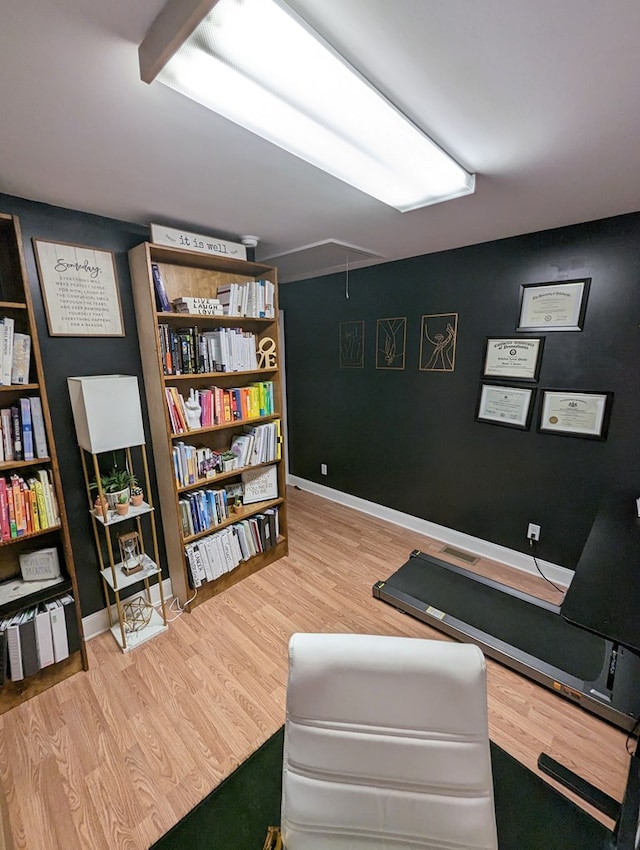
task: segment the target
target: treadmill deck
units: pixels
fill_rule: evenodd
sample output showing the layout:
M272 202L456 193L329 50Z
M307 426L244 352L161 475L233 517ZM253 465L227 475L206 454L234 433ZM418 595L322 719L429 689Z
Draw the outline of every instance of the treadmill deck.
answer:
M561 616L559 607L415 550L405 564L385 581L378 581L373 587L373 595L456 639L479 644L486 654L580 705L606 720L628 731L632 729L635 717L640 714L640 686L634 687L640 680L640 662L635 655L605 639L572 625Z

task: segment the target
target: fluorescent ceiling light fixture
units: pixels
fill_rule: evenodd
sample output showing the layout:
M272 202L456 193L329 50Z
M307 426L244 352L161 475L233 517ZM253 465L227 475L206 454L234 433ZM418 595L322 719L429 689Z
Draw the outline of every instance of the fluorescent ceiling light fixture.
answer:
M154 78L326 172L403 212L474 192L475 176L466 171L374 88L328 44L280 0L218 0L212 8L211 0L170 0L140 47L142 78L148 82ZM174 25L179 33L166 32ZM192 17L185 21L185 7ZM178 20L182 6L183 20Z

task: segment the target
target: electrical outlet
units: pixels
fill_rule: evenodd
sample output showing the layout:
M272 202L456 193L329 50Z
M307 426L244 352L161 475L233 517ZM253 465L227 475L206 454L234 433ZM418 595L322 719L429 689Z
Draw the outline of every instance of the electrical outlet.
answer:
M321 471L321 474L325 476L328 474L328 470L327 465L326 463L322 463L320 467Z
M540 525L529 523L527 533L527 539L534 541L539 541L541 529Z

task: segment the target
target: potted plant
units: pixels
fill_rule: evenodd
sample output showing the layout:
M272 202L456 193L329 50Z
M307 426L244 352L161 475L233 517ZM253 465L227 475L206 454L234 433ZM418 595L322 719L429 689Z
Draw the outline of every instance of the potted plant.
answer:
M119 516L124 516L128 513L129 509L129 502L128 489L125 491L123 491L118 495L116 504L115 505L115 510Z
M106 496L110 509L115 510L120 496L124 494L128 503L129 500L131 487L137 486L137 481L134 475L125 468L113 468L110 472L100 477L100 482L102 491ZM91 489L97 489L97 482L91 483Z
M94 504L94 512L96 516L100 516L107 521L107 515L109 508L108 500L104 492L102 496L97 495Z
M131 487L131 502L132 506L137 507L141 507L143 500L143 490L137 484Z

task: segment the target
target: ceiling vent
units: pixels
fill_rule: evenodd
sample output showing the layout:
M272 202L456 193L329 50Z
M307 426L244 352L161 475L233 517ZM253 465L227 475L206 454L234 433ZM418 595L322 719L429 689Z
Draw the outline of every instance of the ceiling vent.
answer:
M260 258L260 261L277 266L279 283L285 283L339 271L376 264L386 259L373 252L332 239L306 245L278 254Z

